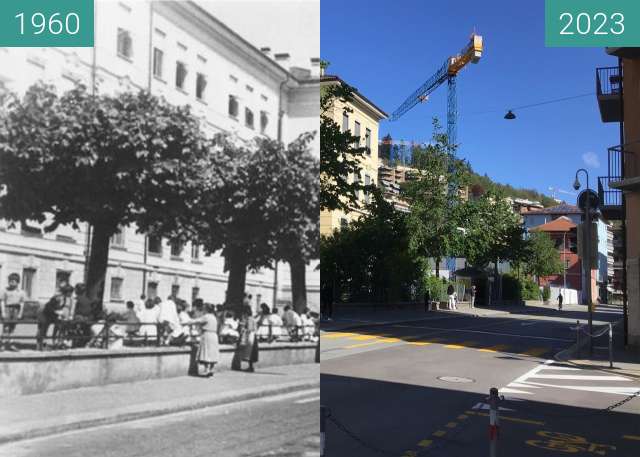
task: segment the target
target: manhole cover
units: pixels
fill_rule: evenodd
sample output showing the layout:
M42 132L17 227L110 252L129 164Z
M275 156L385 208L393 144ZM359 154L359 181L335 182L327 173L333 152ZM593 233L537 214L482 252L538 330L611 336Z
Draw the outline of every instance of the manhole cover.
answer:
M475 382L475 380L471 378L452 376L442 376L437 378L438 379L445 382L458 383L471 383Z

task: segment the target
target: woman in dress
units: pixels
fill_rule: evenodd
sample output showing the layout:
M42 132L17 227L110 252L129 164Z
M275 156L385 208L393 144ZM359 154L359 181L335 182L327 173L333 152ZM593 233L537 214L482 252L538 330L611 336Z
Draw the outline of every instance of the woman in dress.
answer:
M197 358L198 363L203 365L205 372L202 376L211 377L214 373L214 366L219 360L219 346L217 330L218 326L217 320L214 311L214 306L208 303L205 305L204 314L200 317L196 318L191 321L193 323L198 323L202 325L202 334L198 351Z
M257 325L255 320L252 316L252 311L250 306L243 306L242 311L240 325L240 336L236 351L236 357L239 362L244 361L249 363L248 371L253 373L254 369L253 364L258 361L258 344L256 336Z

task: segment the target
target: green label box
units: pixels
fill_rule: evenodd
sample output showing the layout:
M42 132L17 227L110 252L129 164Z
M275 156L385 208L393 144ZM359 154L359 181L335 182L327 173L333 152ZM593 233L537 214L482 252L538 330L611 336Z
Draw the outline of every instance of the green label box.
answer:
M0 47L94 47L94 0L0 0Z
M545 0L545 43L547 47L640 47L640 0Z

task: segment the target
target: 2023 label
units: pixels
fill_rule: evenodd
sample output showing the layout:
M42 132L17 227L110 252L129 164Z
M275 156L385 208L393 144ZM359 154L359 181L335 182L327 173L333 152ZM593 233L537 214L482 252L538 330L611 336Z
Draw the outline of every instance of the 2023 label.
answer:
M640 0L545 0L545 45L551 47L633 47L640 46Z

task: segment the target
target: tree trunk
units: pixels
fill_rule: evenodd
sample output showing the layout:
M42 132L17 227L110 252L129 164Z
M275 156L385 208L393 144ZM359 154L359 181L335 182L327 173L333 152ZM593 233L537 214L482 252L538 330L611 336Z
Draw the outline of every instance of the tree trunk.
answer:
M499 301L501 297L501 285L499 277L498 264L498 260L496 259L494 263L494 273L495 293L495 297L496 301Z
M246 282L247 264L246 260L247 256L246 252L243 248L237 247L229 247L224 250L225 264L225 269L229 272L228 279L226 297L226 304L237 311L239 311L243 302Z
M435 272L436 278L439 278L439 266L440 260L441 259L437 258L435 260Z
M93 227L87 275L87 292L90 299L99 301L102 306L104 293L106 272L108 264L109 248L110 238L113 231L104 226L97 225Z
M296 257L288 260L290 267L291 277L292 299L294 310L299 314L304 312L307 307L306 284L306 264L298 255Z

